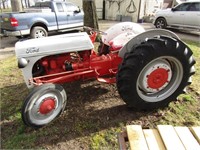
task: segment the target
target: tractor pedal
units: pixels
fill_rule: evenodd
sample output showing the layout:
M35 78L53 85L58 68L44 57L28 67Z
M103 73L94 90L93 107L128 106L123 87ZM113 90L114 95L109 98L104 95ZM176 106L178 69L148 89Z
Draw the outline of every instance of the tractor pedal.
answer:
M116 77L108 78L103 78L97 77L97 79L99 82L108 83L116 83Z

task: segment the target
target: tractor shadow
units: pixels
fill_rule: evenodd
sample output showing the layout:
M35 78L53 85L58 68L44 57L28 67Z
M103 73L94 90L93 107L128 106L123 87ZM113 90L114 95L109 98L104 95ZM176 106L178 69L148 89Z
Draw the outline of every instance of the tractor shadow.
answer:
M3 103L5 103L1 106L2 112L5 111L2 117L1 125L2 129L2 135L4 138L8 135L8 131L14 135L19 134L19 129L24 135L28 135L32 134L36 135L37 139L34 144L31 148L45 147L48 144L51 148L59 143L68 143L68 141L74 140L81 137L90 136L94 133L107 129L115 127L120 127L121 124L125 125L130 124L139 124L145 127L151 126L151 122L155 121L159 119L159 115L156 111L152 112L140 112L133 109L129 109L124 103L118 94L117 89L115 84L108 84L100 83L94 80L90 81L80 81L62 85L66 91L68 99L66 108L62 115L54 121L48 125L42 128L36 130L29 127L24 126L22 122L20 117L16 120L9 120L15 113L20 112L21 107L23 100L27 96L29 91L26 87L25 84L21 84L2 88L4 94L2 95ZM23 145L24 148L30 148L29 145ZM12 109L8 108L12 105Z
M63 85L66 91L68 98L67 106L63 114L56 120L51 124L40 130L51 130L51 128L56 128L60 131L54 132L55 136L52 138L47 138L49 139L38 143L39 145L44 143L47 145L51 144L53 145L64 142L69 143L67 142L78 138L87 136L91 136L95 133L103 130L112 128L116 127L120 127L120 125L135 124L139 124L145 127L151 127L150 122L152 121L158 120L158 113L154 111L155 112L147 112L137 111L133 109L128 108L120 97L115 84L108 84L100 83L94 80L90 81L76 82L72 83Z

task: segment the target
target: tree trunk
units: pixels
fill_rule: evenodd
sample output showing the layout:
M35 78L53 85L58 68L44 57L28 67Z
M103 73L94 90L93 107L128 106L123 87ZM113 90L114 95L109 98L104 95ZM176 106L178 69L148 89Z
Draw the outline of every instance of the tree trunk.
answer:
M30 6L30 1L29 0L27 1L28 3L28 9Z
M3 8L4 9L6 9L5 4L6 1L4 0L0 1L2 2Z
M87 26L97 29L99 29L98 24L98 19L97 15L96 10L95 0L83 0L83 4L84 18L84 25Z
M0 5L1 3L0 8L1 10L2 8L2 3L3 5L2 0L0 0ZM2 10L1 11L2 13Z
M23 11L22 6L21 0L11 0L11 5L13 13L14 12L19 12Z
M21 0L22 8L24 9L26 6L26 4L24 8L23 0Z

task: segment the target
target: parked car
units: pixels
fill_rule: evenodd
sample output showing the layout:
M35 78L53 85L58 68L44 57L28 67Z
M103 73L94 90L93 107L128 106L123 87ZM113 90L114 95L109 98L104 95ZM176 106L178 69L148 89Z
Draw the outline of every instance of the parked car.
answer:
M44 2L40 2L36 3L34 7L32 7L24 12L16 12L6 13L0 14L0 18L1 26L0 26L2 34L6 36L14 36L18 37L25 36L29 36L32 38L39 38L48 36L48 32L51 31L65 31L70 30L79 29L83 27L83 19L84 13L77 6L72 3L68 2L56 1L46 1Z
M169 27L185 29L183 28L190 28L200 30L200 2L199 0L197 1L192 1L184 2L178 5L173 8L169 8L164 10L157 11L155 15L154 24L156 28L165 28Z

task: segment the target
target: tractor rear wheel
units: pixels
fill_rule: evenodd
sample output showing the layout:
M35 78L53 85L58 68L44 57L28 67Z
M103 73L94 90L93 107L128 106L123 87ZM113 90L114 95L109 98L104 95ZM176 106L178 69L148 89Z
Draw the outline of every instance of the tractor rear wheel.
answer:
M57 116L59 116L64 109L66 104L66 100L67 98L66 93L62 86L55 84L43 84L43 85L36 87L33 90L28 96L25 101L22 108L22 119L25 124L34 128L38 128L43 126L49 123L54 120Z
M168 37L162 36L155 38L149 39L139 45L132 48L131 52L125 54L124 59L122 63L119 67L119 70L117 76L117 87L120 95L125 102L128 106L133 107L140 110L150 110L167 106L170 102L176 100L177 96L182 93L184 89L190 82L190 78L194 73L194 68L195 60L193 59L192 52L182 41Z

